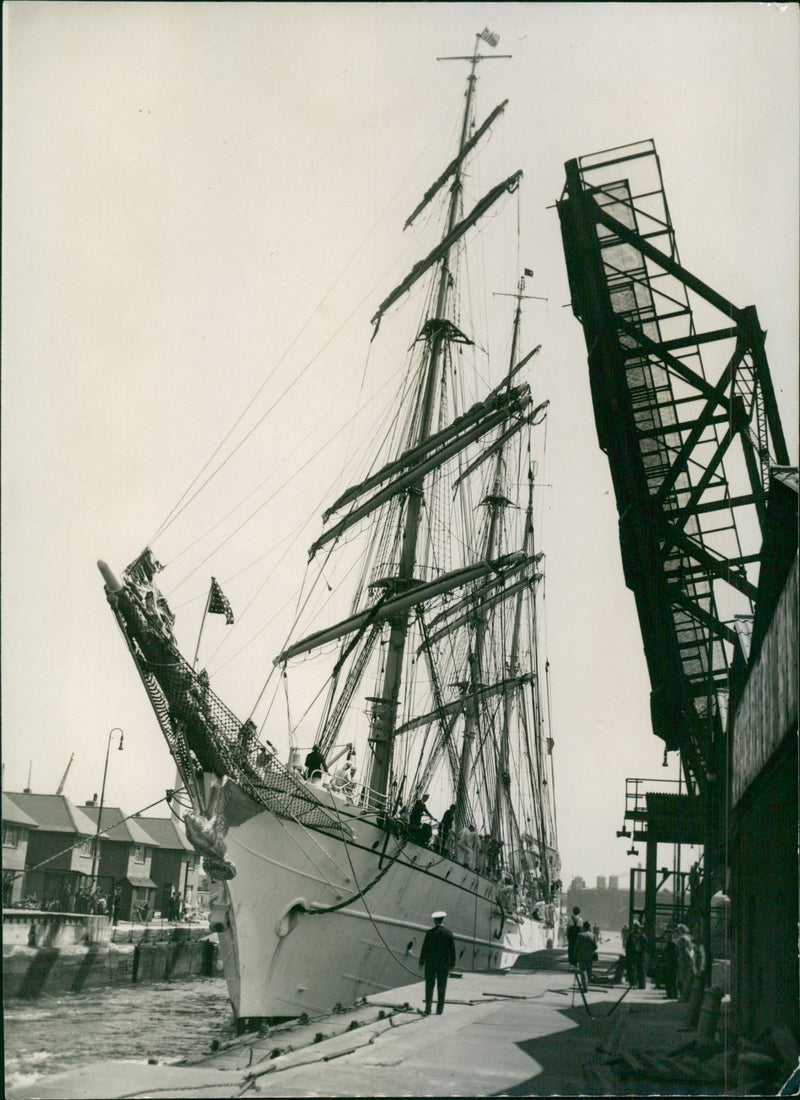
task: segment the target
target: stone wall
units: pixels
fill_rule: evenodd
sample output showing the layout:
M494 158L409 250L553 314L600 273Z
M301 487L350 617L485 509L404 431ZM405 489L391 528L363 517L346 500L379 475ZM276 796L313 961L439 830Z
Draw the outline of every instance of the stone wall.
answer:
M60 994L105 986L216 975L221 973L217 944L212 938L188 941L94 946L41 947L13 946L3 948L3 985L5 998L33 998L47 994Z

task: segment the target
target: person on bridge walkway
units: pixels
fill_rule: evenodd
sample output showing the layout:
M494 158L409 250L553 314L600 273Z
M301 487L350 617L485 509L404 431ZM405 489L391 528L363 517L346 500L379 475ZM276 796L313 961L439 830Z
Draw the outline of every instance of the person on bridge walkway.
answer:
M445 911L433 912L434 927L426 932L420 953L419 962L420 969L424 966L425 978L425 1015L431 1015L434 984L437 989L437 1014L443 1014L448 975L454 967L456 962L455 942L452 933L442 925L446 915Z

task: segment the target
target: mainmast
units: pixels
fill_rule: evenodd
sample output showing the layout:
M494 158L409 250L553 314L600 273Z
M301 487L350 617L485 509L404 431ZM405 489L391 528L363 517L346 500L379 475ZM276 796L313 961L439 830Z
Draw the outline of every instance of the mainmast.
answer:
M382 803L389 786L393 741L410 613L410 609L392 621L381 695L372 700L370 740L373 752L369 781L370 793L377 807ZM431 433L434 407L445 341L450 337L447 327L441 324L427 324L425 328L427 344L427 362L422 381L423 392L416 442L417 446L423 443ZM473 55L464 59L470 62L458 155L453 171L454 178L451 186L447 225L442 241L450 237L457 225L462 189L462 158L468 142L478 62L484 58L477 52L481 35L477 35ZM421 511L423 502L421 482L408 489L408 500L398 573L396 582L398 590L413 582ZM448 291L451 280L449 265L450 247L441 255L434 321L444 321Z
M502 813L508 782L509 752L509 736L512 706L511 697L520 688L507 688L504 694L504 718L497 766L496 785L490 833L494 838L499 839L502 831ZM521 620L524 597L524 590L517 595L508 671L509 677L516 677L517 673ZM513 369L518 349L524 284L524 276L520 276L516 295L517 303L514 318L509 370ZM532 528L532 505L530 491L529 496L522 551L527 555L531 552ZM502 453L497 456L496 483L500 478L502 458Z

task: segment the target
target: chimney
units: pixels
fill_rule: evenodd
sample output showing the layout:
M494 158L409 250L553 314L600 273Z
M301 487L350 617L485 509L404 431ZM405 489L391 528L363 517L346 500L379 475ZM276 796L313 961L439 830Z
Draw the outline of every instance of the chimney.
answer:
M98 802L98 796L95 792L91 800L87 800L84 804L88 807L96 807Z

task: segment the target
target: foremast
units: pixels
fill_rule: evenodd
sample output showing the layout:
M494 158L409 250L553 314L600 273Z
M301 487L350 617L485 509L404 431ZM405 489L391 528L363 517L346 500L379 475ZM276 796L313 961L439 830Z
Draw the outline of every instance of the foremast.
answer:
M373 699L369 738L373 752L368 784L375 806L384 806L390 782L392 762L392 750L410 616L410 609L392 620L381 694ZM424 443L431 433L435 400L445 341L451 338L452 332L445 324L429 323L449 320L445 315L451 279L449 261L452 249L448 244L441 255L434 315L423 328L427 345L426 363L421 382L422 397L416 445ZM484 58L478 53L480 38L477 34L473 56L465 59L470 61L458 154L450 167L453 175L446 228L441 243L449 242L457 229L462 190L463 158L468 145L478 62ZM421 481L409 489L406 516L397 579L398 590L413 583L421 512L423 502Z

